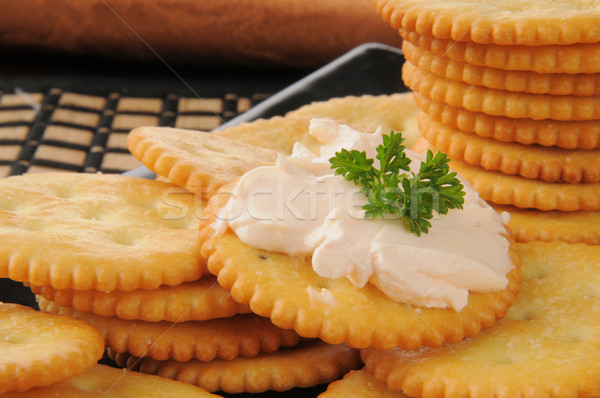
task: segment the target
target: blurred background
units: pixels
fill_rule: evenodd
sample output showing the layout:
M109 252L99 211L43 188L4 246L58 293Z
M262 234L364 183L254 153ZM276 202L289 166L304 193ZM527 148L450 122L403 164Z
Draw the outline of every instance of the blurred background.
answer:
M170 126L209 131L232 119L363 43L380 43L395 47L400 47L400 35L378 16L371 0L0 0L0 177L25 173L56 171L121 173L141 165L124 146L127 134L132 128L142 125ZM318 98L325 98L329 94L324 87L310 87L312 91L321 89ZM367 70L369 59L363 59L353 68Z
M247 65L305 67L318 67L364 42L376 42L399 45L399 35L376 14L372 0L152 0L0 0L0 45L4 54L19 53L96 55L110 59L156 61L201 65Z

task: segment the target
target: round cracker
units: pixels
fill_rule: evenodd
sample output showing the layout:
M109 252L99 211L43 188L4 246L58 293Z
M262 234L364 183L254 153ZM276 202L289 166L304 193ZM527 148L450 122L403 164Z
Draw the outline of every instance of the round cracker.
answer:
M71 289L57 290L49 286L29 286L34 293L56 303L61 306L70 307L78 311L97 314L103 316L115 316L121 319L130 320L182 322L192 320L200 321L209 319L229 317L239 313L249 313L250 309L246 306L235 302L229 293L218 284L215 277L211 275L207 275L196 281L173 286L161 286L156 289L140 289L129 292L120 291L102 292L93 290L81 291Z
M371 373L363 369L349 372L340 380L335 381L328 385L327 390L318 397L321 398L407 398L409 397L398 391L392 391L386 388L385 384L376 379Z
M539 94L517 93L470 85L461 82L445 79L418 68L408 61L403 65L403 79L406 85L415 91L435 101L442 102L455 107L461 107L473 112L481 112L491 115L513 118L528 118L537 120L543 119L577 121L591 120L600 118L600 96L582 96L568 95L558 96L546 94Z
M480 166L487 170L499 171L508 175L517 175L530 179L539 179L547 182L590 183L596 183L600 181L600 149L590 150L571 150L554 147L547 147L532 145L524 145L517 143L505 143L488 138L482 138L474 134L466 133L448 127L432 119L420 111L419 123L423 136L434 146L452 158L462 160L471 165Z
M199 386L209 391L223 391L229 393L259 393L270 390L275 391L286 391L296 387L311 387L336 380L346 373L362 366L358 350L353 349L345 345L329 345L316 340L302 342L297 347L283 349L271 354L261 354L252 358L237 358L229 361L217 359L207 362L193 360L186 362L179 362L172 360L158 361L147 358L137 358L128 354L112 354L118 364L144 373L153 374Z
M298 343L299 337L294 331L277 328L267 319L251 314L242 314L231 317L202 321L190 321L177 323L165 322L128 321L113 317L103 317L98 315L76 311L71 308L59 306L38 296L38 302L42 311L53 313L67 314L78 319L84 320L98 329L106 341L106 346L117 352L129 352L137 356L163 360L172 358L178 361L186 361L193 358L205 361L220 358L229 360L239 356L252 357L261 352L275 352L282 346L292 346Z
M20 305L0 303L0 394L10 391L22 391L38 386L45 386L64 380L81 373L92 366L102 357L104 350L104 341L96 329L82 321L70 317L47 314Z
M204 197L209 197L223 184L240 175L245 171L267 162L275 161L277 156L275 151L254 146L244 141L237 141L215 135L197 131L162 127L138 127L130 132L127 139L127 146L130 152L144 164L147 168L198 195Z
M417 124L416 115L416 106L414 102L412 92L387 95L373 96L369 95L357 96L350 96L315 102L301 107L286 114L287 117L325 117L348 122L361 131L372 132L381 127L384 132L395 131L401 131L408 148L417 140L420 135Z
M62 173L47 173L10 177L0 180L0 242L0 277L38 285L50 285L57 289L98 290L102 291L152 289L164 284L173 285L198 279L207 272L196 238L202 204L194 195L175 185L139 178L116 175Z
M501 205L513 205L520 208L529 208L543 210L558 210L565 211L588 210L600 210L600 183L575 184L563 183L550 183L538 180L527 179L519 176L508 175L495 171L490 171L478 166L472 166L460 160L451 160L450 167L471 183L474 188L484 200Z
M460 312L448 309L421 308L394 301L370 283L359 289L345 278L331 279L318 276L311 267L311 258L297 257L255 249L246 245L229 229L221 235L215 236L211 224L220 208L226 204L229 196L220 194L212 197L206 210L207 220L200 233L203 254L207 259L209 270L217 276L220 284L230 291L235 301L248 304L253 312L271 319L274 324L285 329L295 329L301 336L312 338L317 337L331 344L345 343L356 349L373 346L385 349L399 346L411 349L424 345L434 346L477 335L481 329L492 325L496 319L503 316L517 294L520 278L518 254L511 248L510 254L515 266L508 274L509 284L505 290L491 293L470 293L468 305ZM319 299L319 293L327 293L329 300ZM223 186L224 192L232 187Z
M586 121L559 121L549 120L515 119L499 116L494 116L479 112L472 112L462 108L454 107L444 103L436 101L414 92L414 98L419 108L432 118L451 128L504 142L516 142L527 145L536 144L547 146L556 146L568 149L593 149L600 148L600 122L596 120Z
M400 33L403 39L420 48L425 49L439 56L446 56L458 62L465 62L473 65L490 67L507 70L514 70L533 71L539 73L567 73L571 74L584 73L600 73L600 44L596 43L586 44L576 44L564 46L517 46L485 44L480 44L472 42L460 42L420 35L415 32L410 32L400 29Z
M597 321L600 315L600 247L581 244L533 242L519 245L522 261L523 285L520 294L505 318L476 338L463 341L457 344L408 352L400 349L385 352L373 349L362 350L367 369L392 390L400 390L412 396L429 396L444 397L467 396L472 398L493 397L534 397L539 398L562 397L591 397L600 394L600 352L597 348L600 343L600 329Z
M598 74L592 73L569 74L565 73L539 73L531 71L515 71L475 65L464 62L455 61L444 55L436 55L429 51L417 47L405 40L402 45L403 52L407 60L422 70L427 70L434 74L443 78L494 89L537 94L568 95L600 95L600 79Z
M119 369L103 365L94 365L84 373L74 376L67 380L44 387L34 388L24 392L8 393L2 398L54 398L58 397L81 398L129 398L134 397L157 398L169 397L178 398L215 398L220 397L196 386L160 377L144 374L137 372Z
M259 119L249 122L242 123L236 126L228 126L222 130L211 133L211 134L245 143L259 147L268 149L287 154L291 154L294 144L298 141L311 150L316 151L321 145L317 140L308 133L308 128L312 117L308 117L300 115L292 116L277 116L267 119ZM285 130L285 134L280 133Z
M600 32L597 22L600 17L600 2L585 0L571 1L554 1L549 3L535 2L528 0L512 0L492 3L474 0L375 0L375 6L382 18L393 27L416 32L421 35L426 35L459 41L469 41L486 44L539 46L556 44L565 45L576 43L594 43L600 41Z
M493 205L494 208L500 212L508 212L511 216L508 225L512 232L514 239L519 242L544 241L548 242L555 241L562 241L570 243L584 243L592 245L600 245L600 211L542 211L534 209L522 209L512 206Z

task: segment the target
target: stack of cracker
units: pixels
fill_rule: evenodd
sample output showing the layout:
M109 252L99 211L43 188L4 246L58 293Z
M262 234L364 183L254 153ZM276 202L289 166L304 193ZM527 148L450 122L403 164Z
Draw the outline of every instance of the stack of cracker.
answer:
M127 372L97 363L104 351L104 340L95 328L83 321L66 316L44 313L22 305L0 303L0 394L3 398L54 397L90 398L97 397L116 398L125 396L172 397L184 396L189 397L207 398L216 396L198 387L179 382L135 372Z
M361 366L358 350L343 344L327 344L317 339L302 338L291 328L283 329L276 326L267 318L251 313L249 305L236 302L208 271L205 259L201 256L198 235L205 201L221 187L247 170L276 159L278 152L290 153L295 142L301 142L311 149L318 143L307 134L310 117L300 115L259 121L210 135L188 130L141 128L131 133L128 144L132 152L157 174L157 180L111 175L69 174L46 174L12 177L0 181L0 276L27 284L38 297L39 306L43 311L80 319L94 326L105 340L109 354L120 366L183 381L211 391L240 392L284 391L296 387L308 387L332 381ZM376 122L364 103L383 109L396 102L396 97L347 98L337 109L354 114L373 127ZM127 382L138 383L136 377L125 377L106 370L93 371L87 379L105 394L128 390ZM377 121L395 128L399 124L416 132L416 115L411 102L404 113L377 114ZM35 394L74 393L74 385L85 386L84 378L46 390L34 390ZM319 104L313 111L331 112L329 104ZM20 379L15 381L16 390L29 387ZM157 394L165 389L152 387ZM180 390L167 383L165 388Z
M377 0L378 13L402 34L407 62L404 72L405 81L414 91L422 133L428 141L423 146L448 152L454 168L475 186L483 198L512 211L532 220L550 213L552 221L544 221L543 232L525 239L519 230L525 222L512 224L520 240L539 240L518 244L522 265L523 280L520 293L504 318L475 337L438 347L379 349L373 347L361 350L365 368L331 384L323 398L343 397L359 391L365 396L393 398L416 397L503 397L592 397L600 395L600 370L593 347L600 343L600 331L594 321L599 316L600 247L582 243L540 242L543 237L548 240L567 239L550 224L567 225L570 220L578 218L578 228L586 226L580 219L595 215L599 199L598 182L592 167L574 166L570 158L582 156L593 165L597 142L595 97L596 89L588 90L580 83L563 92L569 81L592 79L597 70L537 70L553 65L547 57L541 60L533 55L594 47L600 36L596 23L600 14L595 2L560 2L542 3L526 1L483 2L479 1ZM571 241L586 241L587 232ZM558 59L555 65L574 61ZM528 76L529 80L518 80L517 76ZM590 106L580 109L579 101ZM502 63L494 55L503 55ZM457 52L462 58L452 58ZM531 67L524 66L529 59Z
M598 213L600 202L600 36L597 23L600 13L597 2L579 1L547 4L543 2L517 1L503 2L378 0L376 4L378 11L404 37L403 50L407 61L403 69L403 80L415 93L415 100L420 109L419 124L423 135L432 147L447 153L454 169L473 184L483 199L512 214L511 228L517 241L559 240L600 244Z
M323 346L315 340L301 340L296 331L278 328L267 318L252 314L248 306L236 303L209 272L200 253L198 230L203 199L172 183L118 175L64 174L39 174L7 178L0 181L2 196L0 218L0 275L26 283L38 297L39 308L45 312L64 315L84 321L97 328L116 361L140 371L180 379L206 390L235 393L290 389L297 386L312 386L333 380L359 365L358 352L346 346ZM313 371L298 374L290 362L299 363L317 350L322 357ZM135 357L128 363L123 357ZM267 373L268 366L276 370Z

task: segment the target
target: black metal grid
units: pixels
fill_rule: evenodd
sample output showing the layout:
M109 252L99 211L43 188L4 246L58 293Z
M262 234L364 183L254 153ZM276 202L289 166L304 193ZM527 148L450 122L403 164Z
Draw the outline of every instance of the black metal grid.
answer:
M151 97L132 96L114 92L103 95L83 94L56 88L41 92L29 93L20 91L0 94L0 177L30 172L53 171L121 173L141 164L130 154L125 145L126 136L130 130L140 125L170 126L203 130L210 130L235 117L270 95L265 93L254 94L248 97L227 93L220 97L205 98L187 97L172 93Z

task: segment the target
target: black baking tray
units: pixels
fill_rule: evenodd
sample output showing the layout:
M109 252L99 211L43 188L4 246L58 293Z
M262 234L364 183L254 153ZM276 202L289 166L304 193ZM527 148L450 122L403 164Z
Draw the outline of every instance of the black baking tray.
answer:
M216 130L258 119L281 115L311 102L352 95L382 95L409 91L402 81L401 72L405 59L400 49L377 43L367 43L356 48L261 102L244 113L228 121ZM35 299L31 292L21 284L5 279L0 279L0 301L18 303L36 308ZM253 397L300 397L307 398L316 397L326 389L326 384L311 388L299 388L284 392L267 392L259 394L220 394L226 397L248 398ZM151 178L155 175L144 167L139 167L124 174Z
M218 131L245 122L282 115L303 105L336 97L368 95L382 95L409 91L403 82L401 75L402 67L405 61L402 51L398 48L378 43L366 43L352 50L268 98L242 114L228 121L213 131ZM124 173L128 175L150 178L156 176L151 171L142 167Z

